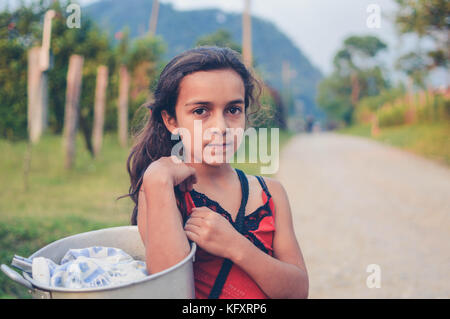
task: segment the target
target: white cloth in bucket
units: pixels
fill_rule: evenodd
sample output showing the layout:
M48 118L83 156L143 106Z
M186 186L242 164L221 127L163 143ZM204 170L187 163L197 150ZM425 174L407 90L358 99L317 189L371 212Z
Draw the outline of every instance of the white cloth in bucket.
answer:
M32 275L33 279L45 285L53 287L59 287L76 289L83 288L95 288L116 285L130 282L142 279L148 275L145 262L134 259L122 250L117 248L96 246L80 249L70 249L64 256L61 261L61 265L56 264L52 260L42 257L35 257L32 261Z

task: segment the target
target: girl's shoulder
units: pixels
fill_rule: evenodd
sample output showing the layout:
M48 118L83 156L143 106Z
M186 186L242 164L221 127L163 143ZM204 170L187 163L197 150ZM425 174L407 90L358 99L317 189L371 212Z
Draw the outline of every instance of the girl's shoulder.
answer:
M291 213L289 201L287 192L281 182L275 178L271 177L264 176L250 175L246 175L247 177L251 176L251 178L261 179L267 190L270 194L274 203L275 208L279 211L284 212L281 214L286 214L290 215Z
M272 195L276 194L285 193L285 190L281 182L276 179L272 177L263 176L257 175L250 175L246 174L247 178L250 177L255 180L257 179L262 186L267 188L267 189Z

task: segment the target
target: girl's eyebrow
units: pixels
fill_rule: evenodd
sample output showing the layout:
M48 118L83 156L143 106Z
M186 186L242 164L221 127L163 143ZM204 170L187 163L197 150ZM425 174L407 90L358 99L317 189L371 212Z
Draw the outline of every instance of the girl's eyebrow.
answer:
M185 104L185 106L200 104L203 105L210 105L214 103L207 101L193 101ZM234 104L244 104L244 101L241 99L236 99L227 103L227 105Z

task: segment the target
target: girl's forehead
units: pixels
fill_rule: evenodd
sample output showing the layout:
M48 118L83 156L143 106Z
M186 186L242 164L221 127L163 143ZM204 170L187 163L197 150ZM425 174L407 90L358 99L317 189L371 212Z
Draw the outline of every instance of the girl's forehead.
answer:
M242 79L238 73L230 69L221 70L199 71L185 76L180 83L178 101L184 101L193 100L198 98L207 99L215 99L228 96L244 98L245 94L245 87Z

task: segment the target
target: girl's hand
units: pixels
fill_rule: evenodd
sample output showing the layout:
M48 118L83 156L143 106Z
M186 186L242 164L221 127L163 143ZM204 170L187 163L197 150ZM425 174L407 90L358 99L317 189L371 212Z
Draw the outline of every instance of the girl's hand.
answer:
M226 258L231 259L233 252L239 245L239 241L243 238L245 239L231 224L228 220L221 215L207 207L194 207L191 214L184 227L187 237L193 241L206 251L214 255Z
M175 156L166 156L168 157L163 157L151 163L146 170L144 174L144 185L150 180L168 181L170 183L174 186L180 185L179 186L180 191L184 192L189 191L193 189L193 184L197 183L197 179L195 169L187 165L180 160Z

